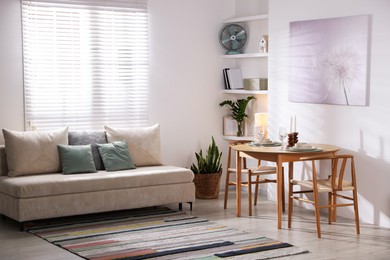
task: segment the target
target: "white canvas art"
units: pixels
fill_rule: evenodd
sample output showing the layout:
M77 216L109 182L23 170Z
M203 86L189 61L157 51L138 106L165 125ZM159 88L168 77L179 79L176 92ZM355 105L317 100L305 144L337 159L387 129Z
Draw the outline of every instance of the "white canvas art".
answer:
M290 22L290 52L291 56L290 63L289 101L294 102L320 103L329 104L349 105L368 106L368 100L369 79L368 70L369 48L370 15L360 15L356 16L295 22Z

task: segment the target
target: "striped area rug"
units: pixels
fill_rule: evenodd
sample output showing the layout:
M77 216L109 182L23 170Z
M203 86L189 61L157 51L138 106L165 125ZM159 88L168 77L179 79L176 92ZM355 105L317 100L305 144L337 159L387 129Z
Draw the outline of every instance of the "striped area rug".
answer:
M71 219L67 218L46 225L36 224L27 231L44 239L85 259L101 260L106 259L148 259L152 258L165 259L201 259L205 260L222 258L237 259L268 259L308 252L290 244L288 244L255 234L244 232L184 213L165 208L149 208L115 213L108 215L88 215Z

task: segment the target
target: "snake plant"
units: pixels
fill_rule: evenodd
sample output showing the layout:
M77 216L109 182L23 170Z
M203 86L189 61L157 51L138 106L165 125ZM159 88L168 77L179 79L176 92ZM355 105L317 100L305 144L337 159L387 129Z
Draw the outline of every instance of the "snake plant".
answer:
M222 165L221 160L222 152L219 152L218 146L217 146L213 137L212 138L212 142L209 146L205 157L203 156L202 149L201 149L199 153L195 153L197 161L197 165L193 164L192 163L191 170L196 174L208 174L217 173L221 171Z

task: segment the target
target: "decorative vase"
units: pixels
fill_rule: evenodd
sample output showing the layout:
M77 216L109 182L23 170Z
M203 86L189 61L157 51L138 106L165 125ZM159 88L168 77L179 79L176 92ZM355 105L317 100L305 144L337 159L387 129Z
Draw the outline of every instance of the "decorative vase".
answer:
M217 199L219 195L219 191L220 181L222 173L222 171L218 173L202 174L196 174L194 175L194 179L193 181L195 185L195 194L196 198L203 199Z
M244 128L243 130L244 126L244 121L243 121L238 122L237 120L237 137L240 137L244 135L243 132L244 134Z

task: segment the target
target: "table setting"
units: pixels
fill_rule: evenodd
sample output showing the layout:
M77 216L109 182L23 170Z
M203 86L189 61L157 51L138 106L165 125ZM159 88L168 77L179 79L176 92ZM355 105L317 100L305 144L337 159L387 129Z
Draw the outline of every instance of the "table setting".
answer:
M296 130L296 115L291 115L290 128L290 133L287 132L287 128L283 126L279 128L279 137L280 141L274 141L267 137L267 117L262 113L256 113L255 116L255 123L253 131L254 135L254 141L247 143L248 146L253 147L280 147L280 150L283 150L287 152L296 152L294 153L303 152L318 152L322 151L322 149L305 142L298 142L298 133ZM288 136L288 140L285 144L285 140Z
M277 228L282 229L282 208L283 186L284 172L282 167L283 163L288 163L289 174L293 172L293 164L302 160L302 157L306 158L321 156L333 156L339 149L339 147L328 144L317 144L302 142L298 142L298 133L296 130L296 115L291 116L290 128L290 132L283 126L279 128L278 136L281 141L275 141L268 138L267 131L268 119L266 113L257 113L255 116L255 124L253 130L254 138L252 142L230 146L236 151L236 166L237 170L236 177L236 183L241 184L241 156L248 156L256 159L275 163L277 170ZM237 185L236 192L236 216L241 217L241 185ZM288 136L287 142L285 141Z

